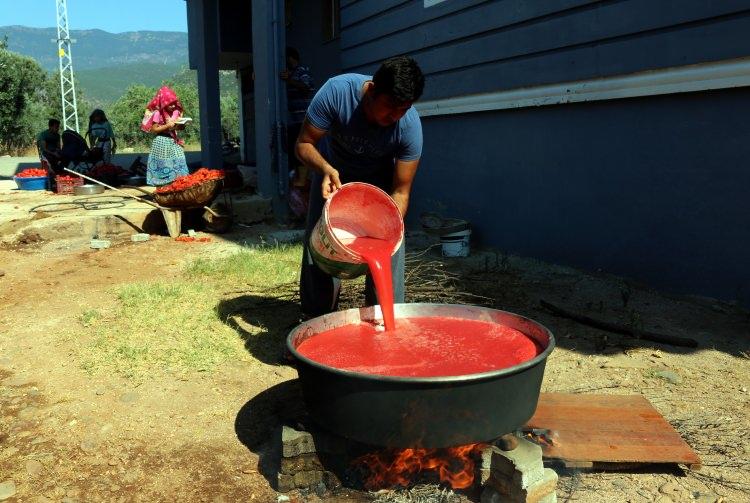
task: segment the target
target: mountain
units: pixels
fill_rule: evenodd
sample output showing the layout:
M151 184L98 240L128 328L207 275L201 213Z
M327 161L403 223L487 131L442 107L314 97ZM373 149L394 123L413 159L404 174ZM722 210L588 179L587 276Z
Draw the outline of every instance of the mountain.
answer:
M115 67L75 70L76 79L82 90L85 97L97 106L105 107L111 104L124 94L125 90L132 84L141 84L151 87L160 86L164 80L170 79L185 68L175 65L162 65L151 63L134 63L130 64L123 64Z
M71 30L70 36L73 40L72 49L74 71L114 67L127 64L151 64L181 67L188 64L188 38L186 32L141 31L118 33L111 33L93 28L92 30ZM34 28L15 25L0 27L0 39L8 36L8 50L32 57L44 68L50 72L58 69L57 43L53 42L57 37L57 28Z

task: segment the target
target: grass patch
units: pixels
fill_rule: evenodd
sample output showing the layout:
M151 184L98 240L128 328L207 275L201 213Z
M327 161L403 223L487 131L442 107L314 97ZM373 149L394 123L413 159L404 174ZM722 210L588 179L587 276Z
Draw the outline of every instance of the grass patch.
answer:
M114 290L117 304L113 310L103 313L93 309L85 310L78 318L91 342L80 349L83 368L90 373L114 373L138 380L151 377L160 370L178 374L210 371L225 361L242 357L246 350L271 355L284 345L269 334L268 325L273 323L274 311L266 306L247 307L251 300L243 297L228 299L223 292L236 288L262 289L271 297L289 289L297 281L302 250L301 245L263 245L223 257L195 260L182 271L182 277L169 282L158 281L130 283ZM273 344L273 348L262 349L265 344ZM243 316L249 310L248 319L243 321Z
M88 327L92 326L99 320L103 317L102 313L96 309L88 309L79 316L79 320L84 327Z
M302 253L302 247L299 243L292 245L279 245L275 246L267 245L250 248L225 257L212 259L202 258L194 261L186 267L185 272L187 276L226 280L239 283L249 284L264 288L295 281L298 277Z
M112 372L132 378L145 377L157 369L179 373L187 371L208 371L229 358L242 354L242 344L237 338L234 330L222 323L214 308L217 294L211 287L195 282L179 280L171 283L149 282L128 284L117 289L116 294L119 304L112 316L93 325L93 342L83 349L82 366L91 373ZM92 318L88 311L81 316L82 320Z

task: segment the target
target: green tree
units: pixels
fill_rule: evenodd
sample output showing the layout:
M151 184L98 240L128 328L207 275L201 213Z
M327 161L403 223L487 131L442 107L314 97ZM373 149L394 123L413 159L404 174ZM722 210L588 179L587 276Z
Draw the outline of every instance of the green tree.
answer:
M150 135L141 131L140 126L146 106L155 93L155 89L139 84L134 84L129 87L124 94L114 103L108 116L113 128L119 145L132 147L148 145L150 139Z
M41 67L32 59L12 52L7 49L7 40L2 40L0 44L0 153L7 153L16 154L32 146L35 140L36 126L35 122L40 114L39 108L32 105L38 96L38 92L44 81L45 75Z
M222 129L228 135L229 139L239 138L239 111L237 99L234 95L228 94L220 97L221 119Z
M114 129L119 145L134 147L145 147L149 145L152 138L150 134L141 131L140 126L146 106L156 93L157 89L139 84L134 84L127 89L124 95L119 98L112 107L108 117ZM173 88L183 106L184 115L193 118L194 122L184 130L178 132L179 136L187 143L198 143L200 139L198 96L195 87L184 84L176 84L166 83Z

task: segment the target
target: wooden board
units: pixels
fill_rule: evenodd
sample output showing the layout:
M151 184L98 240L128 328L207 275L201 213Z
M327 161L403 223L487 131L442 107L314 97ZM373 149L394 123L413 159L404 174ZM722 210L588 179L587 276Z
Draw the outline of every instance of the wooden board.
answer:
M606 467L610 463L612 468L641 464L665 463L686 465L691 469L699 469L701 464L700 458L656 409L641 395L607 395L543 393L540 397L536 412L525 428L534 430L543 449L544 458L558 460L570 467Z

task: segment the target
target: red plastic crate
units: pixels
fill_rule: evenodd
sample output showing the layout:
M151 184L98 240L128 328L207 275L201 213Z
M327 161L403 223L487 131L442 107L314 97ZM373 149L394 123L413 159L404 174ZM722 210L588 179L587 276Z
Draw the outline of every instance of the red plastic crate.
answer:
M70 194L74 194L74 189L76 186L80 186L84 184L83 179L79 177L68 177L56 176L55 180L56 184L56 194L60 194L65 195Z

